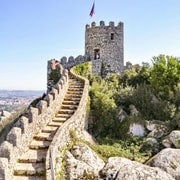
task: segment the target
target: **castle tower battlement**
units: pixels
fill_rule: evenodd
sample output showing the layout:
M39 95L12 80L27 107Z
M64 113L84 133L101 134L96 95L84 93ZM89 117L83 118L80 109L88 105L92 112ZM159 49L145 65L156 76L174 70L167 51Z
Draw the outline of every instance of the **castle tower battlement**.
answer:
M99 26L96 25L96 22L92 22L91 25L87 24L86 27L86 29L93 28L98 28L103 27L107 26L105 27L107 28L111 28L116 27L117 28L121 28L122 32L123 30L123 24L124 26L123 22L119 22L117 26L115 26L115 22L114 21L110 21L109 24L109 25L106 26L105 24L105 22L104 21L100 21L99 24Z
M124 67L124 26L122 22L119 22L117 26L114 25L116 24L112 21L109 22L109 25L105 25L105 21L100 21L99 26L97 26L95 22L92 22L91 25L86 25L85 38L85 56L89 58L92 62L92 69L93 73L100 75L106 75L109 73L119 73L123 71Z

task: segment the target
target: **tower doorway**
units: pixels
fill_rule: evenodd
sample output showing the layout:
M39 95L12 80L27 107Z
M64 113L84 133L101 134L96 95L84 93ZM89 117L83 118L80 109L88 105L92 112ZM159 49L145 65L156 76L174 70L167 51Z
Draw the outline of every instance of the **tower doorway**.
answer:
M95 61L96 59L100 59L100 49L94 49L94 57Z

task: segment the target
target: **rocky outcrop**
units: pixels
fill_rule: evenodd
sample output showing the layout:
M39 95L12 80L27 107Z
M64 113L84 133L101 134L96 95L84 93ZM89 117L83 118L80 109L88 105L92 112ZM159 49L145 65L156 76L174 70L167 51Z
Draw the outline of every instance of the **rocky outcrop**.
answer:
M164 149L148 161L147 164L148 165L155 167L158 167L165 171L173 177L178 180L180 179L180 149L177 149L167 148L165 149Z
M122 122L127 118L127 114L121 107L118 111L118 119L121 123Z
M99 158L97 154L93 151L85 144L79 143L79 144L72 146L74 147L70 150L72 151L68 151L66 159L66 177L65 179L73 180L74 179L98 179L98 174L100 170L104 167L105 163Z
M105 165L103 161L89 146L83 143L78 143L71 148L71 150L67 151L65 162L65 179L73 180L76 179L91 179L95 180L99 179L108 180L137 180L135 179L144 180L149 180L153 179L160 180L174 180L174 179L178 180L180 177L180 150L174 149L168 149L164 150L156 156L149 161L146 165L138 162L132 161L126 158L118 157L110 157Z
M142 137L146 135L146 131L143 125L139 123L133 123L132 125L131 123L129 130L131 135L132 134L133 136L137 136Z
M160 148L160 145L158 141L157 140L157 139L150 137L149 137L144 140L146 141L144 141L142 146L140 150L142 152L148 152L146 153L151 152L151 154L155 154L159 152Z
M117 157L113 157L109 158L107 163L104 168L100 171L100 177L105 180L115 180L113 179L122 180L150 180L154 179L159 180L173 180L174 178L170 175L164 171L160 169L155 167L151 167L125 158Z
M146 125L146 127L150 132L148 135L148 137L160 138L168 134L170 130L167 125L163 122L161 121L154 120L150 121L146 121L145 127Z
M139 112L134 105L130 105L129 107L131 116L138 116L139 114Z
M176 130L175 130L171 132L162 142L163 145L168 148L169 147L175 147L180 149L180 131Z

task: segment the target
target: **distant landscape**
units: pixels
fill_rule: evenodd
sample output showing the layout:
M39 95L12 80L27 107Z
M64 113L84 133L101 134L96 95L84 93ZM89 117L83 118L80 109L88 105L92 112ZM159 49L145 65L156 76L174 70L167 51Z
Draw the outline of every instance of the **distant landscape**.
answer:
M16 111L18 109L23 106L27 106L35 99L42 96L42 94L46 91L40 90L0 90L0 111L4 110L10 112Z

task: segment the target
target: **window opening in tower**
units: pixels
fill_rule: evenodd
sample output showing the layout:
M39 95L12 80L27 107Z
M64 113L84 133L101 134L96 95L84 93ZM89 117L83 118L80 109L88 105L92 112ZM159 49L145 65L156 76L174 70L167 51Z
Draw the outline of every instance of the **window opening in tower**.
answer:
M114 40L114 33L111 33L111 40Z

